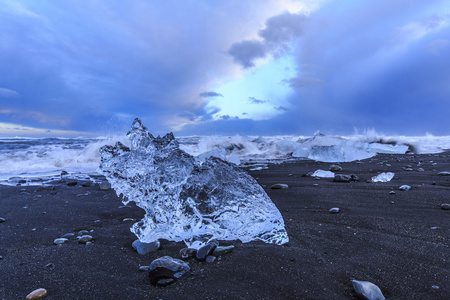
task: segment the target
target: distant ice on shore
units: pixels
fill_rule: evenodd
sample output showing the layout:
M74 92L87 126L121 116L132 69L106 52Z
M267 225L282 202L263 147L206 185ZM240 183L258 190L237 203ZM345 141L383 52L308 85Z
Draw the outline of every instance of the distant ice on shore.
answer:
M369 158L379 153L404 153L409 150L418 153L438 153L450 148L450 136L434 136L430 135L413 137L402 136L388 137L370 131L363 134L355 134L351 136L335 136L323 135L318 132L313 136L238 136L199 136L177 137L181 149L193 156L197 156L201 159L210 156L215 156L236 164L251 162L283 161L295 159L310 159L327 162L339 162L359 160ZM117 140L129 146L127 140L122 136L111 136L92 139L82 138L65 139L61 138L0 138L0 183L12 177L22 177L27 178L60 174L63 170L70 173L81 174L96 173L100 160L99 148L105 145L113 145Z

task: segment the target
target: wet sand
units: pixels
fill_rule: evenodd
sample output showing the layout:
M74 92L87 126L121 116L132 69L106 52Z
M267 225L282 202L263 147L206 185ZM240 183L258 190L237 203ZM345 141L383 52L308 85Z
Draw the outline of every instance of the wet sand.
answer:
M48 290L47 299L358 299L351 285L351 279L371 281L379 287L387 299L450 299L450 210L441 209L441 203L450 203L450 176L437 176L440 171L450 171L450 152L431 155L381 155L360 162L342 163L342 174L356 174L361 181L346 183L301 176L319 169L328 170L330 163L319 163L308 160L269 165L268 169L249 172L264 188L283 216L291 242L282 246L271 245L258 242L246 243L223 241L221 245L235 245L234 251L211 263L188 260L193 274L186 274L170 286L156 287L150 284L147 273L139 271L139 266L149 265L156 258L167 255L176 257L185 244L162 241L162 250L142 256L133 250L131 244L137 238L128 230L133 221L123 221L124 218L142 219L143 211L137 207L119 208L122 204L113 190L101 191L97 185L82 187L80 181L76 186L56 185L54 191L35 192L36 186L0 187L0 217L7 219L0 226L0 299L24 299L29 292L42 287ZM84 246L72 240L60 246L53 245L53 240L69 232L76 233L81 230L92 230L93 244ZM396 173L393 180L386 183L367 183L371 177L387 171ZM289 184L287 189L271 190L270 186L277 183ZM411 185L410 191L397 190L403 184ZM339 214L330 214L329 209L335 207L340 209ZM413 170L406 170L408 164Z

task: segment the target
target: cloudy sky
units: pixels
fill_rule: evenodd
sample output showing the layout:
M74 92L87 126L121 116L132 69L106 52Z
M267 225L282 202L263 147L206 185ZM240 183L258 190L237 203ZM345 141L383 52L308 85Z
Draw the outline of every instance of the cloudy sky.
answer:
M232 0L222 1L200 0L174 0L40 1L0 0L0 136L11 135L102 135L112 132L126 131L134 117L140 117L152 133L160 134L173 130L176 135L204 134L247 135L295 134L310 135L317 129L329 134L349 134L371 128L387 134L422 135L429 133L437 135L450 135L450 2L433 0L381 0L373 1L351 0Z

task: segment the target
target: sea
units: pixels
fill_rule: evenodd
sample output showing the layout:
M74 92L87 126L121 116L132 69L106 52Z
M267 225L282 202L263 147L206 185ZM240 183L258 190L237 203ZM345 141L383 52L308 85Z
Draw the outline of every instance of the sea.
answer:
M235 164L249 166L255 169L266 168L268 163L278 163L288 161L306 159L328 162L340 162L360 160L369 158L380 153L439 153L450 149L450 136L385 136L372 132L347 136L328 136L317 132L312 136L296 136L292 135L280 136L193 136L177 137L181 149L190 154L197 157L216 156ZM93 138L42 138L10 137L0 138L0 184L7 185L39 185L59 177L63 173L75 178L90 179L99 177L98 167L101 159L100 150L103 145L113 145L118 141L129 146L129 142L125 136L110 136Z

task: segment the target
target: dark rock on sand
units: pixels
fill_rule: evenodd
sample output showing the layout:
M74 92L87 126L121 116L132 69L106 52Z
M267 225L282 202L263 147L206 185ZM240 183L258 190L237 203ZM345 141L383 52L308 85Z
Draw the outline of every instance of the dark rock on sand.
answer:
M87 243L92 241L93 239L93 237L89 235L85 235L77 237L78 242L83 244L87 244Z
M212 254L214 256L221 256L232 252L235 247L232 245L228 246L217 246L214 250Z
M406 191L410 190L412 188L408 185L403 185L399 187L399 190Z
M70 238L75 238L75 234L73 233L66 233L68 234L63 234L65 235L61 236L61 238L72 239Z
M205 260L207 256L211 255L216 247L219 246L218 242L214 240L208 243L200 248L197 252L196 257L198 260L203 261Z
M47 290L43 288L40 288L33 291L26 296L26 300L33 300L42 298L46 296L47 294Z
M438 175L441 176L450 176L450 172L446 171L442 171L444 172L439 172Z
M56 239L55 239L53 243L56 245L60 245L63 244L69 240L66 238L58 238Z
M335 182L344 182L359 181L359 177L358 176L353 174L349 175L340 174L336 174L333 180Z
M6 222L6 219L5 218L1 218L0 216L0 223Z
M330 166L329 171L336 172L338 172L343 170L341 166L334 164Z
M208 255L205 260L207 264L208 263L211 263L215 261L216 260L216 256Z
M155 285L162 279L176 279L181 277L185 272L190 271L190 267L183 261L178 259L173 258L169 256L165 256L160 258L156 259L150 264L149 269L149 276L151 284Z
M441 203L441 208L444 210L450 210L450 204L448 203L443 203L442 205Z
M352 284L355 291L358 295L364 299L371 300L384 300L385 298L382 293L378 286L370 282L366 281L362 281L352 280Z
M78 236L87 235L90 233L88 230L82 230L78 232Z
M79 183L76 181L71 181L67 183L67 186L75 186Z
M92 184L92 182L88 181L90 182L86 182L82 183L82 187L90 187Z
M334 214L336 214L340 212L340 209L336 207L335 208L331 208L329 211L329 213Z
M55 187L51 185L49 186L40 186L34 191L37 192L52 191L56 190L55 189Z
M182 259L186 259L195 257L197 252L197 249L193 248L184 248L180 250L179 254Z
M150 243L144 243L139 240L135 240L132 244L132 247L141 255L145 255L152 252L156 252L160 247L160 243L158 240L154 242Z
M288 185L286 184L275 184L271 186L270 189L283 189L288 188Z
M156 284L158 286L162 286L160 287L166 286L173 283L174 281L175 283L175 279L171 278L166 278L158 280Z

